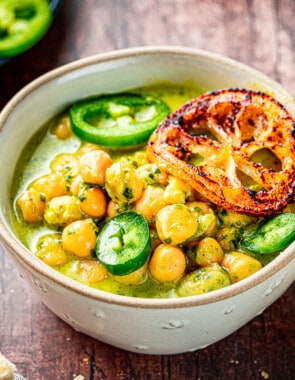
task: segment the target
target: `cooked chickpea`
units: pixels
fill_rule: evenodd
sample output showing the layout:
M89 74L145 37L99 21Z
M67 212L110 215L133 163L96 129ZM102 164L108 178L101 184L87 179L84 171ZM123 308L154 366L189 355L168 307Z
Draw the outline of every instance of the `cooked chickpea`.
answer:
M254 219L255 218L244 214L241 214L221 209L218 213L218 216L224 225L227 226L243 227L249 225Z
M53 267L60 266L66 264L68 260L68 256L66 252L63 248L61 242L61 235L57 234L50 234L41 237L38 241L37 244L36 256L49 265Z
M223 251L219 243L214 238L208 237L204 237L200 242L197 247L195 255L195 259L196 263L197 264L202 267L205 267L210 265L213 263L218 263L220 264L223 258Z
M76 175L78 176L74 177L70 184L70 189L69 189L71 194L74 195L78 196L80 192L85 185L85 183L83 181L81 176L80 175Z
M114 276L115 280L123 284L128 285L142 284L147 278L148 273L147 270L147 263L140 268L133 272L127 275L121 276Z
M113 201L114 200L110 200L107 205L107 207L106 214L108 218L112 218L113 217L119 213L119 207L118 203Z
M129 205L125 203L119 203L115 202L112 200L110 200L107 205L106 215L108 219L109 219L116 215L129 209L130 209Z
M79 271L86 282L93 283L99 282L106 278L108 276L108 272L106 268L97 260L81 260L78 265L79 265Z
M166 186L163 197L166 204L184 204L186 200L192 197L193 193L191 187L185 183L185 182L180 179L173 176L169 177L167 188Z
M55 197L59 197L65 195L68 191L66 182L62 175L54 173L50 173L50 174L45 175L37 179L31 184L30 188L34 188L36 190L40 193L44 194L46 201L48 201Z
M65 227L62 233L62 245L65 250L79 257L87 257L91 256L91 252L94 250L96 242L96 234L97 228L91 219L87 219L83 220L78 220L71 223Z
M107 200L106 196L104 192L101 188L93 187L86 187L79 192L79 198L81 202L80 205L80 209L87 215L92 217L99 218L105 215L107 206Z
M196 214L198 222L198 236L210 236L214 235L218 227L218 220L213 210L212 209L207 203L199 201L195 201L187 203L187 206Z
M231 284L230 278L224 269L218 264L215 263L210 266L198 269L185 276L177 290L177 294L181 297L203 294L212 291L225 287Z
M182 204L175 204L166 206L159 211L156 217L156 228L159 236L162 241L163 242L170 245L176 245L181 244L194 237L194 235L197 231L198 225L197 219L195 216L187 206Z
M112 159L109 154L101 150L92 150L80 156L79 166L80 174L84 182L92 184L104 185L106 177L106 171L112 164Z
M232 252L225 254L221 264L228 272L232 282L238 282L256 272L262 268L262 264L254 258L246 254L239 252Z
M97 150L101 150L98 145L86 142L83 142L78 149L75 154L79 158L85 154L90 152L93 151Z
M48 202L45 208L44 217L45 221L50 225L63 226L68 224L72 222L83 218L83 214L80 208L81 203L78 198L79 197L68 195L64 195L64 196L53 198Z
M140 166L148 164L147 158L145 150L139 150L141 151L136 151L132 153L127 156L124 156L120 158L119 162L123 164L128 164L134 166L134 168L140 167Z
M163 244L160 244L154 251L150 260L149 265L149 269L153 277L157 280L164 283L178 280L184 275L186 267L186 260L184 252L180 248Z
M199 215L204 215L209 213L213 213L214 215L214 212L208 203L200 201L194 201L192 202L187 203L187 204L190 209L195 212Z
M112 199L117 202L130 203L135 201L141 196L143 188L143 183L134 171L134 167L132 165L116 162L109 167L106 171L106 180L105 184L107 192Z
M139 199L136 200L134 204L134 209L140 213L145 217L149 224L154 224L157 213L166 205L163 199L163 195L164 191L161 187L153 186L149 186L145 189L144 189Z
M45 199L43 195L33 188L27 190L21 194L17 201L17 204L22 214L23 218L26 222L33 223L37 223L42 221L44 213L45 207Z
M240 232L238 228L234 227L225 227L220 229L219 229L216 235L216 238L224 251L231 251L235 250L238 245L238 242L240 238Z
M136 169L136 172L139 177L143 182L145 186L145 187L151 185L160 185L165 186L167 183L168 176L165 172L161 172L159 168L154 164L145 164Z
M78 164L78 160L75 156L75 155L68 153L62 153L60 154L59 154L52 160L50 164L50 168L52 172L62 176L65 178L66 182L71 182L71 181L74 177L78 175L79 169Z
M58 138L63 140L66 139L72 135L70 120L68 116L63 116L65 117L62 117L57 125L56 124L52 130L52 133Z

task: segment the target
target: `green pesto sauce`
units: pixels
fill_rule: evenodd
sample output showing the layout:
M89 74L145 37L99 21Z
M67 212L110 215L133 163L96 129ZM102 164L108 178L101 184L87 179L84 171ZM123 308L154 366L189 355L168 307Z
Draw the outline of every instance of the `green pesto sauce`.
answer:
M26 145L16 166L13 178L11 190L11 205L13 226L18 237L31 252L35 252L37 242L39 237L45 234L55 232L58 230L49 227L44 223L38 225L25 223L19 213L16 205L16 201L22 192L36 179L50 172L50 163L55 156L60 153L75 153L81 144L81 140L73 136L65 140L61 140L51 133L51 129L61 115L58 115L41 128L31 139ZM80 258L71 255L69 262L61 267L54 268L65 275L85 284L108 292L135 297L160 298L175 297L174 290L176 283L162 284L149 277L143 284L137 285L124 285L118 282L110 275L105 279L95 284L87 283L76 269ZM200 95L203 91L195 85L191 84L178 85L164 84L157 84L157 85L140 88L131 92L150 94L159 97L166 102L172 111L183 105L187 101ZM129 150L121 152L111 151L109 152L114 161L123 155L130 157L137 152Z

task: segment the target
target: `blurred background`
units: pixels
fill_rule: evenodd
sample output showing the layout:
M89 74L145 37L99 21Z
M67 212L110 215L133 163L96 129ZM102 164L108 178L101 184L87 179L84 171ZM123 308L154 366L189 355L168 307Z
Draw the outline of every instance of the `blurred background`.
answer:
M205 1L187 0L63 0L55 21L46 36L32 49L0 68L1 80L1 106L21 87L44 72L76 59L91 55L128 47L151 45L178 45L203 49L228 56L255 67L279 81L291 92L295 93L295 35L294 28L295 0L209 0ZM5 88L5 98L3 99L3 88Z

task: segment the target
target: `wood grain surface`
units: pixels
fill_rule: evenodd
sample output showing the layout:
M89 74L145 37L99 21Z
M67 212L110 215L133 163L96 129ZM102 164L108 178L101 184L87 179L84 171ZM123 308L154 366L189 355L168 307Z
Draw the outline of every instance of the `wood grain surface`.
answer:
M237 59L258 69L282 83L291 93L295 94L295 0L209 0L205 1L189 0L64 0L56 19L49 32L38 45L0 68L0 110L20 88L35 78L51 69L81 57L128 47L150 45L178 45L205 49ZM294 285L276 302L263 313L231 336L201 351L179 355L155 356L133 354L102 343L77 332L60 320L42 304L40 300L19 276L11 258L0 253L0 351L16 364L19 372L29 380L70 380L80 374L86 379L150 379L155 380L198 379L202 380L229 379L255 380L259 379L290 380L295 378L295 289Z

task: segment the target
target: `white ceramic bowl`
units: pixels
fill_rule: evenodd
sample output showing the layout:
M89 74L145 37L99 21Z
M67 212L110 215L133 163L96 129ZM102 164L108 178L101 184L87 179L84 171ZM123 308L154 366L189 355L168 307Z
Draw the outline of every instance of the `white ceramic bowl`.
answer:
M77 100L100 92L121 91L163 80L179 83L194 81L202 87L209 90L228 87L239 87L258 88L271 92L295 115L295 107L289 94L277 83L260 73L235 61L206 52L176 47L149 47L124 50L83 59L63 66L44 75L25 87L9 102L0 115L0 236L3 243L3 254L10 253L21 275L39 295L43 302L57 315L75 329L107 343L130 351L151 354L172 354L201 349L229 335L260 313L282 295L295 279L295 246L291 246L271 263L249 278L223 289L202 295L176 299L140 299L110 294L90 288L60 274L29 253L16 236L11 226L9 203L10 184L17 158L24 145L36 130L50 118Z

